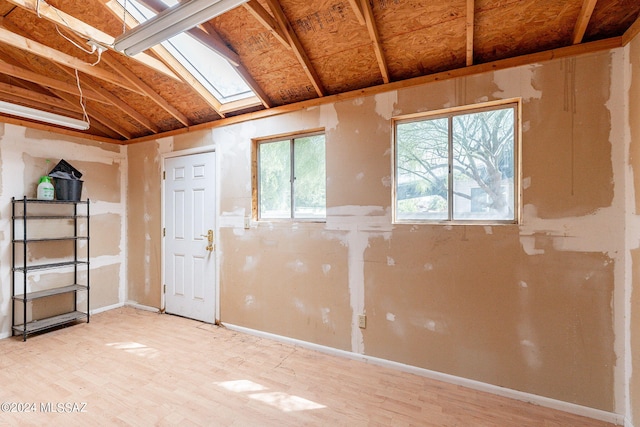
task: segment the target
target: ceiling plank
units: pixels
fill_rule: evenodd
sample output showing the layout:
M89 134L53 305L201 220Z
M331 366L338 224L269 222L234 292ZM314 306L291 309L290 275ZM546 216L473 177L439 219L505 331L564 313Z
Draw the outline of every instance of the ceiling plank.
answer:
M171 69L178 75L183 82L191 87L216 113L222 117L225 115L221 113L221 104L192 74L165 48L160 44L150 49ZM104 5L114 16L121 20L125 16L125 25L129 28L135 27L138 23L129 13L125 13L125 9L116 1L110 1ZM186 126L188 126L186 117L180 113L165 100L163 99L149 87L145 85L147 90L154 93L156 102L164 101L162 107L164 109ZM135 81L145 84L141 80L126 70L124 72L131 76L135 77ZM118 61L116 67L123 68ZM111 61L107 63L111 66Z
M361 25L365 25L366 23L365 16L363 12L362 5L359 0L348 0L354 13L355 14L359 24Z
M640 15L639 15L635 22L631 25L623 35L622 38L622 42L623 46L625 46L629 43L639 34L640 34Z
M5 0L10 3L29 11L55 24L68 29L86 39L93 40L106 48L112 48L115 38L107 34L62 11L55 8L44 2L40 1L38 6L38 0ZM160 61L144 53L141 53L130 57L135 60L175 80L181 80L167 66Z
M474 33L475 11L475 0L467 0L466 27L466 65L469 66L473 65L474 57Z
M43 76L39 74L0 60L0 72L13 77L31 82L49 88L54 89L77 96L79 95L78 88L77 86L51 78ZM85 98L100 102L107 102L102 96L91 90L84 90L83 94Z
M572 40L572 44L577 44L581 43L594 10L597 2L597 0L584 0L574 29Z
M290 51L292 48L285 34L276 21L266 9L256 0L249 0L248 2L243 4L244 8L252 14L256 20L257 20L285 47ZM358 0L349 0L353 2Z
M369 0L361 0L362 10L364 15L367 28L369 35L376 57L384 83L389 83L390 79L387 62L383 52L377 27L375 22L372 8Z
M111 58L107 55L105 55L102 60L106 63L128 81L139 89L142 93L150 98L159 106L185 126L189 126L190 124L188 118L169 103L139 78L131 71L116 60Z
M140 93L139 89L122 81L118 76L101 68L96 67L79 59L12 32L5 28L0 24L0 42L7 44L14 47L69 67L103 80L129 90Z
M315 70L302 45L285 15L278 0L266 0L267 3L280 27L284 32L293 51L296 57L302 66L305 73L314 87L318 96L321 97L325 96L325 90L316 71Z

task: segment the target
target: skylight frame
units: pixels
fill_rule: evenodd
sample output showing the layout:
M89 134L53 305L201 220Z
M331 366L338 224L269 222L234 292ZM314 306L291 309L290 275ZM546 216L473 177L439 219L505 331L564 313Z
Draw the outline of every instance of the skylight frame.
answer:
M225 111L231 111L244 108L246 106L260 103L256 94L233 66L222 56L185 32L171 38L161 43L168 53L174 57L212 96L216 98ZM139 24L157 14L137 0L116 0L121 7L126 9L126 14ZM214 71L217 75L212 74L200 69L198 64L194 64L195 61L187 57L180 48L185 49L185 44L193 46L200 54L193 54L196 58L204 56L215 61L218 69ZM224 94L225 89L211 81L224 76L233 75L231 86L235 86L233 93ZM160 0L168 7L178 3L174 0ZM236 108L223 108L234 104L239 106Z

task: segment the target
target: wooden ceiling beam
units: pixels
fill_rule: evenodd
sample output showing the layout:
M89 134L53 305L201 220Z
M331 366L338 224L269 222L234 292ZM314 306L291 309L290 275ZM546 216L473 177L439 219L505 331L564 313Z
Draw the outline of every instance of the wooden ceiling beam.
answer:
M577 44L581 43L596 5L597 0L583 0L583 2L574 30L572 38L572 43Z
M385 84L390 82L390 79L387 62L382 47L378 31L374 17L372 8L369 0L361 0L362 11L365 19L366 25L369 35L381 73L383 81Z
M4 89L0 89L0 98L4 101L29 107L36 109L61 115L81 120L83 116L82 113L78 114L78 111L73 111L64 107L52 106L48 103L41 102L34 100L25 98L21 96L5 92ZM65 106L69 106L64 100L60 100Z
M105 116L100 112L94 109L89 106L85 106L87 113L90 117L90 121L92 126L95 122L100 122L109 129L128 140L132 138L132 134L118 124L114 122L110 119ZM70 97L69 94L58 92L56 95L71 102L78 101Z
M31 82L47 88L54 89L78 96L79 94L77 86L51 78L43 76L39 74L11 64L6 62L0 61L0 72L13 77ZM107 102L102 96L91 90L84 90L83 94L85 98L100 102Z
M0 42L52 61L59 64L69 67L118 86L141 94L138 88L125 82L117 75L67 54L54 49L35 41L22 36L11 31L4 27L0 20Z
M190 124L188 118L169 103L139 78L131 71L120 63L120 62L107 56L103 56L103 61L121 75L125 79L138 88L144 95L148 97L164 110L185 126L189 126Z
M230 49L222 39L215 31L211 32L205 32L201 27L195 27L186 31L203 44L223 57L234 66L240 65L240 59L237 53ZM138 1L156 13L160 13L168 8L161 0L140 0Z
M285 34L276 21L266 9L256 0L251 0L243 4L244 8L274 36L283 46L289 50L293 49L292 48ZM350 0L354 2L358 0Z
M366 23L365 17L363 12L362 5L359 0L348 0L359 24L361 25L365 25Z
M123 101L121 99L105 89L92 79L89 76L82 79L82 85L90 88L101 95L111 103L115 107L130 117L135 121L147 129L154 133L160 133L160 128L153 123L150 119L143 115ZM71 75L75 75L72 71L62 67L61 69Z
M271 107L271 102L266 94L260 87L243 65L238 54L228 47L219 35L214 27L208 22L204 22L199 26L187 30L188 34L213 51L227 60L236 69L238 73L256 95L262 104L267 108ZM212 106L221 117L224 117L226 106L221 104L215 97L212 97L207 89L201 86L200 81L193 82L194 88L198 91L203 90L201 94L204 98L206 102ZM156 13L160 13L168 8L161 0L139 0L145 5ZM187 70L182 71L175 70L180 74L187 73L191 75ZM216 100L212 102L211 98ZM167 55L171 55L167 51ZM165 58L164 53L162 58Z
M104 47L113 49L114 37L107 34L62 11L57 9L43 1L38 4L38 0L6 0L10 3L37 15L59 26L67 29L88 40L92 40ZM135 60L175 80L180 80L167 66L160 61L144 53L140 53L130 57Z
M165 64L177 74L182 82L188 85L213 109L222 117L225 116L220 112L221 104L165 47L160 44L150 48L160 59ZM116 62L115 66L129 77L124 76L128 79L132 76L135 85L143 85L137 87L144 87L150 97L164 109L186 126L189 126L187 118L179 112L158 94L134 75L123 67L119 62L112 60L108 64ZM106 9L119 19L125 18L125 25L129 28L135 27L138 23L129 13L125 13L125 9L116 1L111 0L105 4Z
M474 59L474 34L475 12L475 0L467 0L466 17L466 65L469 66L473 65Z
M266 1L274 16L276 21L285 34L294 54L302 66L305 73L309 79L319 97L325 96L325 90L317 73L306 53L302 45L286 17L278 0L266 0Z
M68 111L72 111L76 113L80 112L82 110L78 105L74 106L59 98L47 95L27 89L5 83L0 83L0 93L28 101L32 101L42 105ZM36 108L42 109L41 106Z
M640 34L640 15L639 15L635 22L630 26L624 34L623 33L622 40L623 46L625 46L629 43L639 34Z

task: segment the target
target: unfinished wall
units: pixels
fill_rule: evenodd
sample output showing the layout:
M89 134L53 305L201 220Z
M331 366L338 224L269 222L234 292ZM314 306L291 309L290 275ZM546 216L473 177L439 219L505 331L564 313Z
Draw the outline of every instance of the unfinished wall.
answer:
M630 85L628 94L629 102L629 111L628 120L630 127L630 163L633 175L630 203L628 205L630 216L635 220L627 233L631 253L630 308L630 360L627 364L630 368L629 400L631 405L629 413L631 417L632 424L636 426L640 425L640 248L640 239L637 234L640 229L637 216L640 212L640 36L637 36L633 42L627 47L630 61Z
M125 256L123 251L125 238L125 208L124 199L126 171L124 167L126 150L118 145L91 142L7 124L0 124L0 239L2 243L0 254L0 337L10 336L11 321L11 198L25 196L35 198L38 178L52 169L62 157L82 173L83 185L82 199L90 198L91 202L91 292L90 308L93 312L124 303ZM27 276L30 290L48 289L67 282L72 283L72 269L58 269ZM28 309L34 316L40 317L65 311L70 303L69 294L50 299L40 300L29 304ZM29 245L28 257L31 261L45 263L58 259L61 251L65 251L65 243ZM54 228L64 234L64 224L58 224ZM80 251L86 250L86 244L80 241ZM80 269L80 281L86 273Z
M129 248L129 285L136 300L154 306L158 301L160 270L155 259L161 249L159 217L159 154L165 149L175 150L210 144L216 147L220 180L219 196L220 318L225 322L425 368L608 411L616 410L618 360L614 344L620 315L613 295L624 282L624 195L615 191L625 164L620 131L612 121L612 109L624 104L623 93L612 93L612 76L623 68L619 50L582 56L442 82L360 98L212 130L210 134L130 147L129 160L130 185ZM392 225L391 220L391 117L515 96L523 99L522 165L523 219L520 225L479 226ZM251 214L251 139L321 128L325 128L327 160L327 223L289 222L255 222L245 231L243 219ZM355 320L360 313L367 315L367 329L359 329Z

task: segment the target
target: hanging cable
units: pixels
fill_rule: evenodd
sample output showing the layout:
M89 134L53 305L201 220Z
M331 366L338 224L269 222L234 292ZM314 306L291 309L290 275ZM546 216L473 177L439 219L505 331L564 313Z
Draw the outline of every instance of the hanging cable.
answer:
M90 126L90 119L86 110L86 101L83 95L80 82L79 74L77 69L75 69L75 74L80 97L80 105L82 109L83 113L83 118Z

